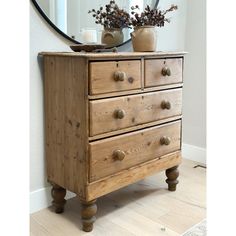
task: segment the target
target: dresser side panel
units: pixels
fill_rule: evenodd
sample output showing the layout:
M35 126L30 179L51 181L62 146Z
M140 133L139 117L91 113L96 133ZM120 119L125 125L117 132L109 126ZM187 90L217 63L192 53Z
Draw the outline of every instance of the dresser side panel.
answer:
M87 80L87 62L85 58L69 57L45 56L44 61L44 73L45 113L46 152L48 180L57 184L69 190L78 194L82 199L85 195L84 187L87 181L88 172L87 165L87 144L88 140L87 123L87 104L86 100L88 95Z

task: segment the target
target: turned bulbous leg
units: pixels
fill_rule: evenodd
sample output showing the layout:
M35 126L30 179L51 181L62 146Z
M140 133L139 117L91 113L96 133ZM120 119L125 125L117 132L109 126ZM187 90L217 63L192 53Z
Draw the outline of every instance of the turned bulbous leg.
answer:
M51 195L53 199L52 203L54 208L55 208L55 212L58 213L58 214L63 212L64 210L64 206L66 202L66 200L64 198L66 194L66 189L63 188L56 184L52 184L53 187L51 191Z
M179 181L177 179L179 175L178 166L173 167L171 168L166 170L166 175L167 177L166 182L168 185L168 190L171 191L175 191L176 189L176 185L177 185Z
M92 231L93 229L93 223L94 223L96 219L95 215L97 211L97 205L95 204L96 200L92 200L94 201L85 202L87 201L81 201L81 207L82 205L81 213L83 229L83 231L88 232Z

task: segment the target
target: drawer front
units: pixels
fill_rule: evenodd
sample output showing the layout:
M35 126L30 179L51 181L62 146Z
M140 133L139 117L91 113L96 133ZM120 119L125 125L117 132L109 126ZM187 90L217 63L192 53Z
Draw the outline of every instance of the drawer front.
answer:
M129 61L122 61L90 62L90 84L89 86L91 95L97 94L108 93L112 92L129 90L141 88L141 64L140 60L133 60Z
M172 59L149 59L145 60L145 87L149 87L156 86L171 84L178 83L182 82L182 58L176 58Z
M115 98L103 99L95 101L90 101L90 136L105 133L130 127L171 117L178 115L181 115L182 108L182 89L173 89L171 90L161 91L142 94L136 95L126 96Z
M170 153L174 151L180 150L181 146L181 122L177 121L171 123L150 128L122 135L93 142L89 144L90 158L90 182L94 181L118 172L136 165L156 158L160 158L164 155Z

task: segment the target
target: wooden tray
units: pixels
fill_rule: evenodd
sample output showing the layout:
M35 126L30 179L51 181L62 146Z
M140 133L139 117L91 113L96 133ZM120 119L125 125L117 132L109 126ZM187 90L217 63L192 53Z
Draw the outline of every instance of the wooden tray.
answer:
M70 48L75 52L85 51L86 52L91 52L98 49L105 49L107 45L105 44L79 44L77 45L71 45Z

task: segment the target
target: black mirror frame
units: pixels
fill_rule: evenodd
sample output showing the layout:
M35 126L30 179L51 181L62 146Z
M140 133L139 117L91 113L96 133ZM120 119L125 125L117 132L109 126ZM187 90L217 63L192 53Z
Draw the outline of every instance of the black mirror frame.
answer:
M68 40L76 44L82 44L82 43L77 41L70 37L58 28L48 17L41 8L38 4L36 0L31 0L35 7L42 16L51 27L58 33ZM131 38L121 44L116 46L117 47L118 47L122 46L130 42L131 40ZM158 5L160 0L156 0L156 2L154 6L154 9L157 8Z

